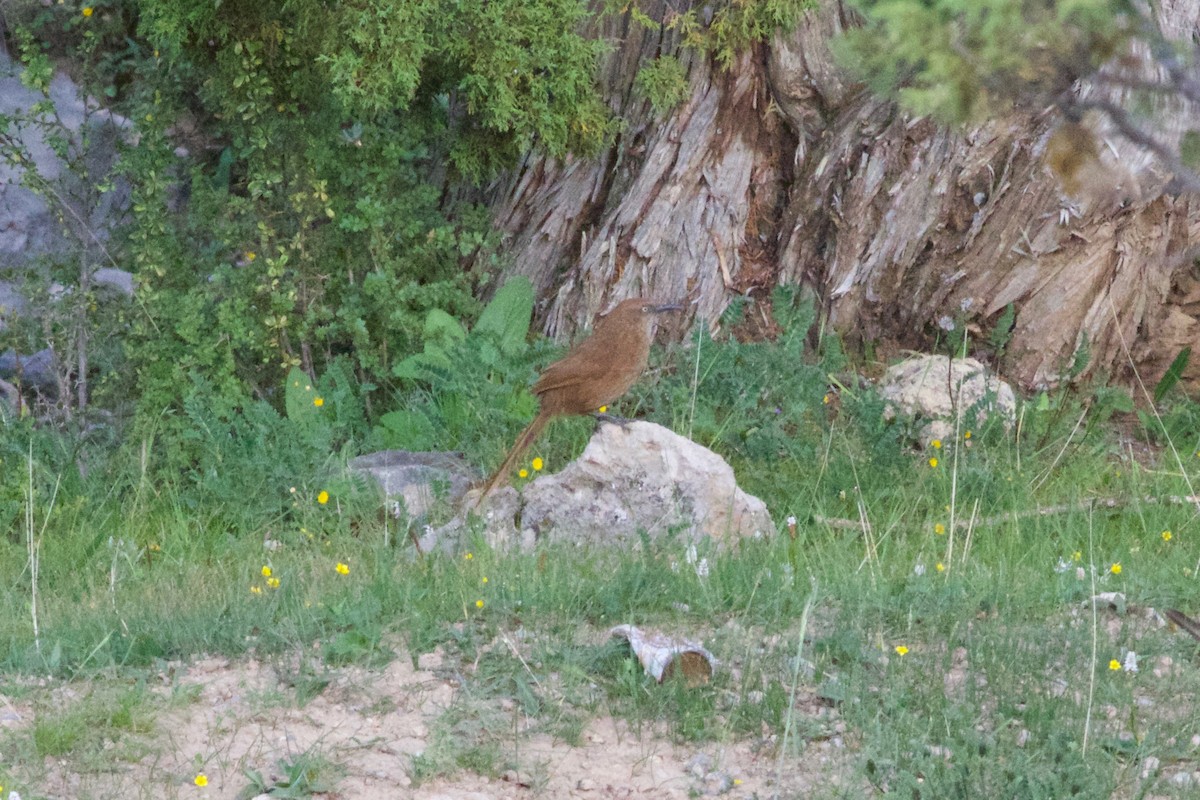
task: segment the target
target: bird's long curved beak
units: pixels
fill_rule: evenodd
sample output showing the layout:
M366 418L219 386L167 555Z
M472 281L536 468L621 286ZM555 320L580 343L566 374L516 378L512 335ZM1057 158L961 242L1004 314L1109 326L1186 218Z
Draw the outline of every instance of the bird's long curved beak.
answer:
M656 313L660 313L676 311L681 311L684 307L679 304L667 304L655 306L652 310Z

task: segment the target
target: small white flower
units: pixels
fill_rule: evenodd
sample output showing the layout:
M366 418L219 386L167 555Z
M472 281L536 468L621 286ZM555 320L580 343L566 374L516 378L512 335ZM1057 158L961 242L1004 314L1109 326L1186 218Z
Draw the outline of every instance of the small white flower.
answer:
M707 558L701 558L695 567L696 574L701 578L706 578L709 574L709 564Z
M926 571L926 566L922 563L917 563L914 567L914 574L918 576L923 576Z
M687 548L685 555L685 559L688 564L695 564L698 558L697 550L694 543L690 543Z
M1138 663L1136 651L1129 650L1126 654L1123 662L1122 669L1127 672L1138 673Z
M1071 568L1071 564L1064 558L1060 556L1054 568L1054 572L1059 574L1067 572Z
M786 520L786 523L789 528L795 526L797 523L797 518L793 515L789 515Z

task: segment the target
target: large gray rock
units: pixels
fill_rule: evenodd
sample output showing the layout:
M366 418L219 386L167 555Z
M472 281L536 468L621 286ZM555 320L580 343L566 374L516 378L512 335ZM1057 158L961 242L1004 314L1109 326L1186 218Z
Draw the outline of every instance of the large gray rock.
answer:
M438 502L450 508L479 476L460 454L448 452L415 452L399 450L388 450L363 455L351 460L347 465L351 472L368 476L378 485L390 507L397 512L401 503L409 518L415 519L425 518Z
M52 349L46 348L31 355L21 355L10 349L0 355L0 378L7 379L24 388L32 389L54 396L58 389L57 363Z
M67 154L83 170L75 170L53 150L41 126L25 122L36 104L48 98L22 84L18 66L0 51L0 114L18 119L12 131L40 177L49 182L59 200L67 206L61 221L42 195L22 186L23 166L5 161L0 164L0 267L26 267L39 257L77 251L81 243L90 249L107 240L110 230L124 215L130 197L127 185L121 181L111 182L111 188L102 192L96 189L103 182L109 182L111 169L116 159L120 140L133 128L128 120L100 108L96 102L85 97L66 73L57 73L50 82L48 99L53 107L53 115L43 115L52 129L68 137Z
M732 542L747 536L762 536L774 532L772 520L762 501L745 493L737 485L732 468L717 454L657 424L631 421L625 425L605 424L595 433L581 456L558 473L539 477L524 489L519 529L536 533L537 540L626 546L637 543L643 533L652 540L674 533L690 540L707 537L719 542Z
M932 439L953 439L957 419L969 422L974 419L981 423L995 415L999 415L1007 429L1015 421L1016 401L1012 388L992 373L980 362L971 358L954 359L938 355L918 355L894 365L887 370L883 379L881 393L890 404L885 414L890 419L898 413L912 416L922 421L919 437L926 446Z

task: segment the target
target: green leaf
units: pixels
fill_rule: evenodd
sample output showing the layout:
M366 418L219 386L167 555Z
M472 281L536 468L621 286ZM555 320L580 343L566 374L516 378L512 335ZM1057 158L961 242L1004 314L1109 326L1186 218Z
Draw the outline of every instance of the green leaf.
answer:
M534 295L532 284L528 278L519 276L509 280L497 291L495 296L482 313L474 329L478 333L486 333L494 335L502 352L507 355L514 355L524 351L526 347L526 339L532 315Z
M434 426L425 413L417 409L398 409L382 415L379 421L380 425L379 430L387 446L411 450L428 450L434 445L435 433Z
M465 339L467 335L466 331L459 321L441 309L433 308L427 314L423 331L426 352L430 350L432 345L448 346Z
M1191 346L1186 346L1179 352L1155 387L1153 398L1155 404L1159 403L1163 398L1179 381L1190 360Z
M307 423L315 422L320 414L320 409L313 402L319 395L306 373L294 366L288 374L285 387L285 409L288 419L294 422Z

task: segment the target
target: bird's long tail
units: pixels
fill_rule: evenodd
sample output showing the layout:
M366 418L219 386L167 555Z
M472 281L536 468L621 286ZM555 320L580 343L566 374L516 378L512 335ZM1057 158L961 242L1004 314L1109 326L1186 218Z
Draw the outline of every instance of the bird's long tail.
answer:
M493 490L504 485L510 477L513 469L523 455L541 433L552 416L540 410L539 413L517 438L501 465L491 476L484 485L483 489L475 504L481 503Z

